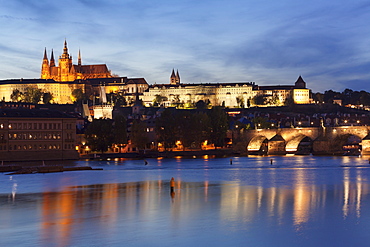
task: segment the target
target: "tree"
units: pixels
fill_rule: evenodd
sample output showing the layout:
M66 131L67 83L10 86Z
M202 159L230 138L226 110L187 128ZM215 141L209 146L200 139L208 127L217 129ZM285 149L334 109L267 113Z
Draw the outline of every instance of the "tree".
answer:
M251 104L251 98L248 98L247 103L247 108L250 108Z
M167 101L167 98L163 96L157 94L156 96L155 94L155 97L153 101L153 105L155 106L159 106L161 105L163 101Z
M114 141L113 127L112 125L113 121L110 119L94 119L88 126L85 132L85 134L87 141L87 145L91 147L92 150L97 151L103 152L107 151Z
M175 95L171 103L173 106L178 107L180 106L181 102L179 96L180 95Z
M228 128L228 119L227 115L223 110L221 107L213 107L209 114L210 126L210 142L214 144L216 148L217 147L221 147L225 145L225 141L226 135Z
M24 102L30 103L37 104L40 102L42 95L42 91L40 89L33 87L28 87L25 89L24 98Z
M264 95L260 94L259 95L255 95L252 100L254 105L264 105L265 103L265 99Z
M52 94L48 92L44 92L46 93L43 93L42 100L44 104L49 104L52 99L54 98Z
M179 131L177 118L170 109L165 109L162 113L160 117L156 119L156 125L157 141L163 143L163 146L165 150L173 148L176 142L179 138L178 139Z
M177 119L179 132L179 138L182 143L184 148L189 147L196 146L200 147L202 142L208 139L210 131L210 122L207 114L199 112L200 113L192 113L187 111L177 115Z
M279 97L277 93L273 93L273 94L268 103L271 105L275 106L279 106L281 103Z
M145 122L136 119L134 120L133 120L131 128L131 143L135 145L139 150L141 149L145 149L146 145L148 141L147 133L146 128L147 130Z
M21 93L18 89L14 89L11 95L10 96L11 100L14 102L21 102L23 99L23 93Z
M241 96L237 96L239 97L236 97L237 105L238 107L243 108L245 107L244 100L245 99Z
M115 144L127 144L127 121L125 117L121 115L116 115L114 118L113 126L113 130L114 140L113 140Z
M206 103L202 100L199 100L195 105L196 109L206 109L207 107Z
M291 93L285 100L284 105L290 107L294 106L295 104L293 97L293 96Z
M71 98L72 101L78 103L84 101L82 100L86 100L86 96L83 92L81 88L77 88L72 91Z
M267 118L260 117L256 117L251 121L253 122L255 127L259 129L263 129L270 128L271 124L269 123Z

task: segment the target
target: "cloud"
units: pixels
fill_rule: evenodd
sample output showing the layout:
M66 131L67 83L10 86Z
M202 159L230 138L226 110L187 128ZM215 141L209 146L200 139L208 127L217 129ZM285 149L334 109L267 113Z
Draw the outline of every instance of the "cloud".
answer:
M324 1L320 0L304 1L283 0L274 2L266 0L233 0L227 1L217 0L209 1L182 0L175 2L166 0L154 1L145 0L141 1L128 0L122 1L108 0L104 1L94 0L38 1L14 0L5 2L0 11L0 24L4 35L0 39L0 52L5 58L1 60L7 70L0 70L0 78L33 78L39 76L44 46L49 52L53 47L56 57L62 53L64 39L67 38L70 53L75 59L79 48L82 53L83 63L106 63L112 72L123 76L138 77L145 77L149 83L161 83L168 82L172 68L178 68L183 82L221 82L254 81L260 85L292 84L300 74L314 91L332 88L337 90L352 86L366 89L370 76L369 64L370 58L370 35L368 29L370 5L367 1Z

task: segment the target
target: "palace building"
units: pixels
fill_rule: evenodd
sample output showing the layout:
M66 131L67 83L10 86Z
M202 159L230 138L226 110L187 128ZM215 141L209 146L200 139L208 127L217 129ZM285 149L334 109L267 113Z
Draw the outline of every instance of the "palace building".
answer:
M58 60L58 66L56 66L54 56L53 49L51 52L51 57L49 62L47 55L46 48L45 48L41 72L41 79L52 79L59 82L79 80L78 79L84 80L92 78L107 78L112 77L111 73L108 69L106 64L88 65L82 65L81 54L79 50L78 57L78 61L77 65L72 63L72 56L69 55L67 46L67 42L65 39L63 53Z
M205 83L194 83L184 84L180 83L180 78L178 69L176 73L172 70L169 84L159 84L149 85L149 88L143 93L142 100L145 106L149 106L154 105L155 101L160 98L160 104L165 107L172 106L179 106L186 107L194 105L198 102L202 101L214 106L237 107L246 107L249 105L259 105L252 101L257 96L261 96L266 103L263 105L268 105L272 106L283 105L287 99L291 98L296 104L306 104L310 103L310 90L306 88L306 83L300 75L294 85L259 86L253 82Z

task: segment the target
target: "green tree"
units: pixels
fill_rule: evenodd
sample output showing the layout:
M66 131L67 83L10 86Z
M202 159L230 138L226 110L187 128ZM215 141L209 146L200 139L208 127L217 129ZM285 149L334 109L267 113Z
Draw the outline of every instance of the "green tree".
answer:
M93 151L99 151L103 153L103 152L107 151L114 141L113 126L112 127L113 121L110 119L94 119L88 126L85 132L85 136L87 141L87 145L90 146Z
M42 91L40 89L33 87L28 87L25 89L24 98L24 102L30 103L37 104L40 102L42 95Z
M147 127L145 123L145 122L144 122L137 119L133 120L131 128L131 136L130 134L131 143L135 145L139 150L141 149L145 149L146 145L148 141L147 132Z

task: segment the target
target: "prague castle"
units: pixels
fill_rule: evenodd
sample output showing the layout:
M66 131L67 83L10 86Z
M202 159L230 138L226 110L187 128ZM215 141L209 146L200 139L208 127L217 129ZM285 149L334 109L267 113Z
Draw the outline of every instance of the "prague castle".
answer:
M169 84L161 84L149 85L148 90L144 91L142 99L145 106L152 106L154 102L159 95L162 101L160 104L164 106L178 106L189 107L193 106L200 101L206 102L213 106L238 107L248 107L248 105L259 105L252 100L257 96L263 97L266 106L272 106L283 105L289 97L297 104L306 104L310 103L310 90L306 88L306 83L300 75L294 85L259 86L252 82L247 82L207 83L189 83L187 84L181 83L178 69L176 73L172 70Z
M112 75L106 64L88 65L82 65L81 53L78 51L78 57L77 64L73 64L72 57L68 52L67 42L65 39L64 44L63 53L59 57L57 65L54 56L54 50L51 51L50 61L45 48L42 64L40 79L26 79L0 80L0 98L4 101L12 101L11 96L15 89L24 94L30 88L40 89L42 93L50 93L54 99L50 102L60 104L73 103L72 92L77 89L90 96L96 95L103 99L102 93L119 93L124 96L127 102L132 102L138 95L145 106L161 105L163 106L194 107L200 100L212 106L239 107L245 107L261 105L254 100L258 96L262 96L265 106L280 105L284 104L289 98L298 104L305 104L310 103L310 90L306 88L306 84L300 75L294 85L259 86L252 82L198 83L181 83L180 75L178 70L173 69L169 79L169 83L149 85L144 78L137 78L117 77ZM159 98L161 102L157 102ZM100 103L107 103L103 101Z
M65 40L64 45L63 54L59 58L58 63L59 67L55 65L54 55L52 49L50 61L48 59L45 47L44 55L41 72L41 79L51 79L62 82L67 81L73 81L79 79L84 80L92 78L107 78L112 77L111 73L107 68L106 64L90 65L82 65L81 60L81 55L80 50L78 56L78 64L76 65L72 63L72 56L69 55L67 46L67 42Z
M141 93L149 87L144 78L132 78L112 76L111 72L108 69L106 64L88 65L82 65L81 53L79 51L77 64L73 64L72 57L68 52L67 43L65 39L64 43L63 54L58 58L58 67L54 58L54 51L52 50L49 61L45 47L41 71L41 79L20 79L0 80L0 98L4 101L11 101L11 95L15 89L23 93L27 92L27 88L34 88L39 89L44 93L49 93L53 95L52 103L63 104L68 104L73 103L72 97L72 93L75 89L79 89L87 95L95 95L99 96L101 93L101 86L104 85L105 93L112 93L123 92L129 98L134 98L136 92Z

